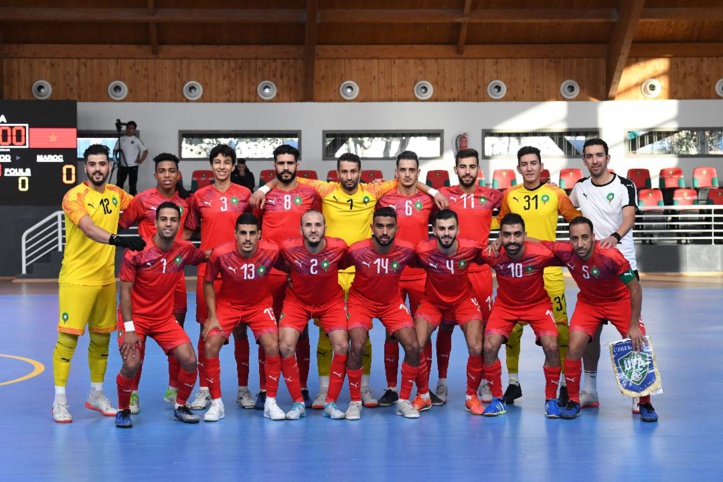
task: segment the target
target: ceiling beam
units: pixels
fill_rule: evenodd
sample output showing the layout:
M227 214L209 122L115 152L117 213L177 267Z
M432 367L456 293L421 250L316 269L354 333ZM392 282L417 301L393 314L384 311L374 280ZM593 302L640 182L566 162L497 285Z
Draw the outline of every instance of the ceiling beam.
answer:
M149 25L149 34L151 47L151 51L154 56L157 56L158 52L158 31L156 22L151 22ZM147 0L147 5L148 13L153 16L155 15L156 11L154 0Z
M5 58L57 58L80 59L147 59L156 57L162 59L290 59L304 60L304 46L269 45L159 45L157 57L150 53L147 45L110 45L80 44L4 44L3 51Z
M468 26L468 21L463 21L460 26L460 31L457 44L457 54L463 54L464 52L467 34ZM466 20L469 17L471 9L472 4L472 0L466 0L463 9L463 16Z
M616 97L621 77L629 55L638 20L642 11L645 0L619 0L618 18L612 28L608 43L608 47L606 69L606 85L607 97L612 100Z
M723 21L723 8L719 7L690 7L686 8L644 8L640 16L640 21L704 21L708 22L713 21Z
M307 0L304 57L304 101L314 101L315 72L316 62L316 51L318 24L318 0Z
M708 57L723 57L723 43L718 42L714 43L634 43L631 48L629 58L646 58L699 57L703 58Z

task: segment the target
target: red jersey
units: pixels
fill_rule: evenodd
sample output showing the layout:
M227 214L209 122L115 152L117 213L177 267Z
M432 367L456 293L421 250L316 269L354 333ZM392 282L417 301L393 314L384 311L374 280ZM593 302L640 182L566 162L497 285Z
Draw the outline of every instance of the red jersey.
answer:
M175 241L171 250L167 252L160 250L149 237L146 241L146 246L140 253L126 250L124 255L119 276L122 281L134 282L132 290L132 316L140 318L154 320L164 320L173 317L174 299L175 289L183 273L186 265L197 265L206 259L205 253L197 248L187 241Z
M350 291L350 295L360 296L372 303L383 305L398 304L402 298L399 289L399 280L404 268L410 263L415 262L415 252L412 244L397 239L389 253L383 255L376 252L373 247L371 238L354 243L350 248L342 264L342 268L356 266L356 273Z
M415 246L419 243L429 238L429 222L434 206L434 201L432 197L420 191L409 197L393 190L384 195L377 203L377 210L381 207L392 207L397 212L398 229L396 239L408 242ZM402 274L402 279L418 279L424 276L424 269L407 265Z
M230 187L224 192L219 191L213 184L202 188L195 192L189 207L189 213L184 227L194 231L201 229L201 241L200 250L208 250L227 242L235 241L235 222L239 215L246 211L250 211L249 200L252 192L245 187L232 183ZM204 275L206 267L205 263L199 266L198 275Z
M273 242L279 245L286 239L300 237L299 229L301 216L309 210L313 209L321 212L321 198L314 188L299 183L292 191L285 191L274 189L267 193L264 207L262 212L257 211L257 215L262 221L262 235L265 240Z
M338 272L339 264L347 253L347 245L342 239L324 236L326 244L322 251L316 254L311 254L305 247L303 238L289 239L281 243L280 252L282 257L291 266L291 283L290 290L299 300L308 305L320 305L325 304L335 299L343 299L344 293L338 282Z
M549 242L545 244L551 248L557 258L568 267L570 273L580 289L577 300L584 300L592 304L601 303L608 303L612 301L630 300L630 291L626 284L636 277L629 263L619 250L614 248L604 249L599 247L599 242L595 243L591 257L587 261L583 261L576 253L571 243L567 242Z
M526 242L524 244L525 251L522 257L516 260L511 259L502 247L498 257L490 257L483 253L479 256L480 261L491 266L496 271L498 287L495 303L500 302L506 306L523 310L528 306L549 301L549 296L544 287L544 267L559 266L560 262L549 248L542 244Z
M425 269L427 273L424 298L437 305L447 306L456 304L474 297L472 286L467 275L470 266L478 256L482 248L481 244L473 240L464 238L457 238L458 245L457 252L453 255L446 255L439 250L436 238L431 238L418 244L415 248L418 261Z
M267 305L271 305L271 294L269 280L270 269L276 264L279 258L279 247L271 242L260 240L257 251L249 258L244 257L239 253L236 241L225 243L214 249L207 265L207 279L211 280L220 277L222 281L221 287L217 294L217 303L235 307L242 306L255 306L268 299Z
M152 238L156 233L155 223L157 207L164 202L174 202L181 209L180 228L175 239L182 240L183 234L183 228L186 222L189 206L187 200L182 199L175 190L172 197L168 198L161 193L158 189L154 187L146 190L136 195L128 208L121 215L119 222L121 228L126 229L133 225L137 224L139 235L144 238Z
M479 242L485 247L489 239L493 210L500 207L503 195L500 191L485 187L476 185L473 193L468 194L463 192L459 185L441 188L440 192L448 198L450 209L456 212L459 220L460 235ZM472 272L487 270L487 266L474 265L471 269Z

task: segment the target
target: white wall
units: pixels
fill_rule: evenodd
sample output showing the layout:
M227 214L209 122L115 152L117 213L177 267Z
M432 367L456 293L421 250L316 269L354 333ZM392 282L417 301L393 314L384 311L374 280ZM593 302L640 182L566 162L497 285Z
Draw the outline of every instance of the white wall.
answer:
M444 129L444 154L441 160L423 162L422 169L449 169L451 176L454 162L453 143L456 136L464 132L469 133L469 146L481 152L481 130L486 129L529 131L543 129L599 128L603 139L610 144L611 168L623 176L630 167L647 167L653 176L653 187L657 186L659 169L680 165L686 176L686 184L690 186L693 166L712 165L723 171L723 162L714 158L679 159L675 157L642 158L632 156L625 158L625 130L670 127L723 127L723 100L688 101L547 102L543 103L511 102L457 103L192 103L78 103L78 128L82 130L113 130L116 119L136 121L150 152L148 161L141 167L138 190L154 186L152 157L161 152L179 153L179 130L255 130L272 129L301 131L302 169L315 169L322 177L336 165L333 161L322 161L322 131L330 129ZM556 180L561 167L583 167L579 160L544 158L543 162ZM493 169L515 167L515 160L483 159L481 164L489 183ZM364 161L364 169L381 169L387 179L393 176L394 163L390 161ZM186 186L190 185L192 170L209 168L207 162L190 161L181 163ZM260 170L272 168L269 162L253 161L248 164L257 177Z

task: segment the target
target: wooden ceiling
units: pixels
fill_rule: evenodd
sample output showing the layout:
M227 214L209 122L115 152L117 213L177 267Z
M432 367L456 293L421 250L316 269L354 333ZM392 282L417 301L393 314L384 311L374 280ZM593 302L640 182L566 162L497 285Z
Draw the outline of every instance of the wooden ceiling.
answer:
M291 59L304 60L304 98L313 99L315 70L318 59L595 58L606 60L605 85L608 99L615 98L627 58L723 57L723 0L297 0L63 0L0 0L0 58L62 58Z

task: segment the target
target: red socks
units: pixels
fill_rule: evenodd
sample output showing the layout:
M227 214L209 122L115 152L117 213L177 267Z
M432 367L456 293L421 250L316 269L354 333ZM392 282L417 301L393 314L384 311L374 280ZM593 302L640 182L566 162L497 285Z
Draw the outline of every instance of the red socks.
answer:
M443 329L439 329L437 333L436 344L438 370L439 378L447 378L448 369L452 345L452 331L447 331Z
M237 374L238 386L248 386L249 372L249 363L250 351L248 338L241 338L234 335L234 352L237 368Z
M487 381L493 397L501 399L503 395L501 383L501 363L499 359L491 365L483 365L483 371L484 377Z
M145 348L146 344L145 343L138 343L139 347L140 363L133 382L133 390L138 390L139 385L142 373L144 358L145 360Z
M216 399L221 398L220 369L220 361L218 357L206 358L204 368L206 385L208 386L212 399Z
M553 367L543 366L545 377L546 382L545 387L545 396L546 400L555 399L557 396L557 390L559 383L560 375L562 367ZM568 392L569 394L569 387Z
M179 405L185 405L192 392L196 379L196 371L187 371L180 367L179 364L178 379L177 377L178 389L176 401Z
M425 394L429 392L429 370L427 362L426 357L422 356L420 360L420 364L418 368L416 380L419 395L420 394Z
M267 357L265 362L266 380L265 386L267 391L267 396L274 398L278 395L277 394L281 369L281 359L279 355L271 357Z
M177 358L172 354L168 354L168 368L169 380L168 385L171 387L178 387L179 372L181 368L180 364ZM195 384L195 378L194 381Z
M352 402L357 401L361 401L361 384L363 371L363 367L358 369L347 369L347 373L349 382L350 395L350 399Z
M329 387L325 401L325 403L336 402L339 396L345 378L347 355L335 354L333 356L330 371L330 380Z
M281 359L281 367L287 387L292 398L296 402L303 402L299 380L299 370L295 355L290 357ZM268 386L267 388L267 394L268 392Z
M296 350L297 363L299 368L299 374L300 384L302 388L306 388L307 385L310 367L310 344L308 335L300 338L297 343Z
M573 361L568 359L564 359L564 369L565 377L569 398L572 402L580 403L579 395L580 389L580 381L582 369L582 361L580 360Z
M384 363L387 385L390 388L396 388L398 379L397 378L400 351L399 348L399 343L395 340L386 340L384 346Z
M197 346L197 362L198 374L199 386L204 387L206 386L205 362L205 340L199 334L199 338Z
M258 360L259 380L260 390L262 391L266 390L266 384L265 361L265 352L261 345L259 345L258 350Z
M471 396L476 396L477 391L479 388L483 375L483 365L481 356L474 356L470 355L468 358L467 367L467 388L466 395Z
M405 400L409 400L410 398L412 389L420 367L412 367L406 363L402 363L401 372L401 386L399 396L400 399Z
M118 410L128 409L129 407L131 395L133 388L134 382L134 378L127 378L119 373L116 378L118 398Z

